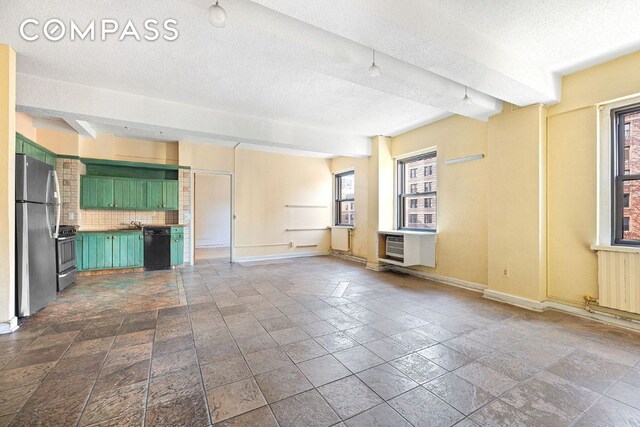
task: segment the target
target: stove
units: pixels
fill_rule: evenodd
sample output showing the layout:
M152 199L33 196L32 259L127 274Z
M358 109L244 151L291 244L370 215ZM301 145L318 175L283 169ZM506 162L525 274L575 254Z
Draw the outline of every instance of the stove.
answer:
M70 225L62 225L59 227L58 236L56 239L56 257L57 279L57 290L60 291L75 282L75 276L77 271L76 262L76 241L77 227Z

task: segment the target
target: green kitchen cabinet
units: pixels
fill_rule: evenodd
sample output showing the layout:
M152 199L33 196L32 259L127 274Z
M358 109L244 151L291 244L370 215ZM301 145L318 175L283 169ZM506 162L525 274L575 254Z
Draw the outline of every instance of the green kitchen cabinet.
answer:
M132 210L146 210L147 206L147 190L146 181L137 179L123 178L113 178L114 190L114 195L113 208L117 209Z
M179 206L178 199L178 181L158 180L147 181L147 209L152 210L178 210Z
M133 232L124 232L104 233L100 232L78 233L76 243L76 263L78 271L105 270L110 269L143 267L144 263L144 247L143 234L134 230Z
M81 194L80 205L81 209L115 209L114 190L114 178L93 176L85 176L81 176Z
M130 233L126 232L121 232L112 234L112 250L113 268L133 268L142 267L144 264L144 242L142 233L138 232L134 232Z
M182 227L172 227L171 232L171 266L178 266L184 264L184 231Z
M101 233L79 233L77 237L77 244L76 263L79 271L98 270L109 269L113 267L113 247L111 238L111 234Z
M57 156L52 152L39 145L33 141L18 133L16 133L16 153L20 154L24 154L31 157L44 162L55 167L57 158Z

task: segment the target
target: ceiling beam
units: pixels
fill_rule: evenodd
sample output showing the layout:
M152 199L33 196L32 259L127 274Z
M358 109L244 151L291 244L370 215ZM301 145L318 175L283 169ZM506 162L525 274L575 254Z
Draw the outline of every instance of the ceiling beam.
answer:
M90 138L95 140L97 135L96 131L93 128L89 123L83 120L79 120L72 117L66 116L62 116L63 120L76 131L79 135Z
M307 3L296 0L252 0L253 2L308 24L377 50L397 59L451 80L466 85L491 96L521 106L536 103L554 103L559 100L560 78L526 59L526 52L520 58L503 51L487 37L458 23L443 13L437 7L421 0L403 0L401 8L396 2L385 0L326 0L316 7L310 8Z
M19 73L17 81L17 106L20 111L38 115L72 118L76 121L83 121L130 127L153 134L163 134L177 140L217 140L238 142L344 156L363 157L370 155L371 143L367 136L345 134L304 126L221 111L122 92L55 80Z

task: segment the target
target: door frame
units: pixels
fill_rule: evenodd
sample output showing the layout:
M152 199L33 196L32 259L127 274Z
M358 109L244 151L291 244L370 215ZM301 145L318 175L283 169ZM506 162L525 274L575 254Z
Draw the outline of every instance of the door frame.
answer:
M235 263L235 178L233 172L213 170L196 169L192 169L190 178L191 198L192 215L191 218L190 236L191 240L190 247L190 265L195 265L195 248L196 244L195 239L196 217L196 183L196 175L215 175L230 176L230 213L230 251L229 255L230 263Z

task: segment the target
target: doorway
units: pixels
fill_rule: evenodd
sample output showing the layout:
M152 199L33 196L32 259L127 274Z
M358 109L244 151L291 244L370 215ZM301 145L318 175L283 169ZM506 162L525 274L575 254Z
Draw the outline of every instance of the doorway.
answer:
M194 260L198 263L232 262L232 178L230 174L207 172L194 172Z

